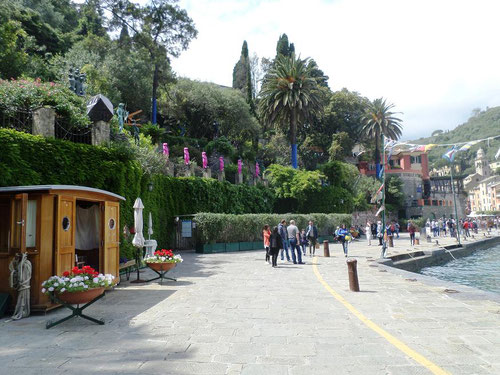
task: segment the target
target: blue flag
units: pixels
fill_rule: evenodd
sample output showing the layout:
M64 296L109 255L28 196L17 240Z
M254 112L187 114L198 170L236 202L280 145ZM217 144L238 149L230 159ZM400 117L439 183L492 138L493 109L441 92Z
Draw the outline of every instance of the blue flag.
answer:
M456 146L454 146L444 154L443 155L442 157L445 159L449 160L447 161L453 162L454 160L455 155L458 150Z

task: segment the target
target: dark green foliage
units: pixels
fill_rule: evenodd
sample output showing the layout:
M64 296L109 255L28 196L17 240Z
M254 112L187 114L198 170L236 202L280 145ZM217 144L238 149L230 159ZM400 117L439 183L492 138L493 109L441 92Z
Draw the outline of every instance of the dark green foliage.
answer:
M289 42L288 38L286 34L282 34L279 38L276 49L277 54L276 57L280 55L291 57L293 53L294 55L295 49L294 44Z
M386 193L385 202L387 210L391 212L397 212L403 208L404 204L403 181L397 176L393 175L389 175L386 179Z
M78 96L65 87L59 84L49 83L43 83L38 80L12 80L8 81L0 80L0 111L4 108L8 111L14 111L18 109L25 111L32 110L44 106L50 106L54 108L58 116L68 119L72 123L78 125L86 125L90 122L86 114L86 103L84 98Z
M274 228L283 219L289 221L294 219L299 229L305 229L309 220L313 220L318 229L320 235L332 235L336 227L342 224L350 225L352 218L350 214L331 214L313 213L305 215L299 214L254 214L238 215L206 213L199 213L193 218L197 225L197 243L230 242L243 242L258 241L262 240L262 227L267 224Z
M224 156L231 157L236 153L235 149L231 144L226 137L219 137L214 140L209 142L206 147L206 151L211 154L215 152Z
M145 206L144 218L153 211L155 239L162 248L172 244L173 239L171 231L174 224L173 218L177 215L205 212L213 212L239 214L246 213L262 213L271 212L274 201L273 192L263 187L253 187L245 185L234 185L227 182L221 183L214 179L188 178L178 178L156 175L152 179L154 188L150 193L148 189L149 178L144 175L138 164L126 149L98 147L39 137L0 128L0 171L0 186L34 185L43 184L62 184L87 186L107 190L125 197L126 201L121 203L121 226L133 226L133 203L137 197L141 197ZM130 258L132 254L121 254Z

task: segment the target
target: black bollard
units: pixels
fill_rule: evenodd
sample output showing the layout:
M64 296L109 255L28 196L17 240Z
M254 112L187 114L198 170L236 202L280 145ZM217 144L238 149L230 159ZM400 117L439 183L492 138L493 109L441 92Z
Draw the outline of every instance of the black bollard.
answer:
M323 242L324 250L324 257L330 257L329 247L329 243L328 240L324 240Z
M348 271L349 281L349 286L351 291L358 292L360 291L359 286L357 271L357 260L355 259L351 259L347 260Z

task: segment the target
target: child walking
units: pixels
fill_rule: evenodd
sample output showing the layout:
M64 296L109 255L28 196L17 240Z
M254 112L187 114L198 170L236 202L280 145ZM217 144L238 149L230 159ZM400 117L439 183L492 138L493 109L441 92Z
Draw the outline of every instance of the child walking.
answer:
M269 250L270 252L270 234L271 236L270 226L266 224L263 228L263 237L264 247L266 251L266 257L265 259L266 263L269 263L270 257Z

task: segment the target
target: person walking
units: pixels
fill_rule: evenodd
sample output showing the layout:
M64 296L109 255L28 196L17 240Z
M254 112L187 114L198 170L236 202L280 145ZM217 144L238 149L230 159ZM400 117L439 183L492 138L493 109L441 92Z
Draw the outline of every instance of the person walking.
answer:
M283 248L283 243L281 235L279 233L278 228L279 227L275 226L270 236L270 253L272 260L272 267L275 268L277 267L277 259L279 252L279 250Z
M299 246L300 240L299 231L296 225L294 220L290 220L290 224L287 228L288 240L289 241L292 258L294 264L303 264L302 261L301 251ZM295 252L297 252L297 258L295 253Z
M271 236L270 226L266 224L263 228L263 239L264 245L266 252L266 263L269 263L270 259L270 252L269 254L270 248L270 234Z
M342 224L341 228L340 228L338 233L340 242L341 242L343 247L343 251L346 258L348 255L348 244L351 238L350 233L346 228L345 224Z
M411 220L409 221L408 222L407 229L410 235L410 242L411 246L414 246L415 244L415 236L416 228Z
M315 255L315 251L318 235L318 230L316 226L314 224L312 220L310 220L306 229L306 235L309 242L309 253L310 257ZM304 255L306 255L305 252Z
M399 238L400 226L398 222L395 222L395 232L397 236L398 240Z
M370 222L368 221L366 224L365 230L367 242L368 242L368 246L371 246L372 235L371 226Z
M287 261L290 262L290 258L288 250L288 245L289 245L288 241L288 237L286 224L286 220L284 219L279 223L278 227L278 231L282 238L281 257L282 262L284 259L284 252L286 255Z
M306 252L308 244L309 244L307 235L305 230L303 230L302 229L300 238L300 242L302 249L303 255L306 256Z
M376 234L379 241L379 246L381 246L383 245L383 241L384 229L381 221L378 221L377 224L377 234Z

